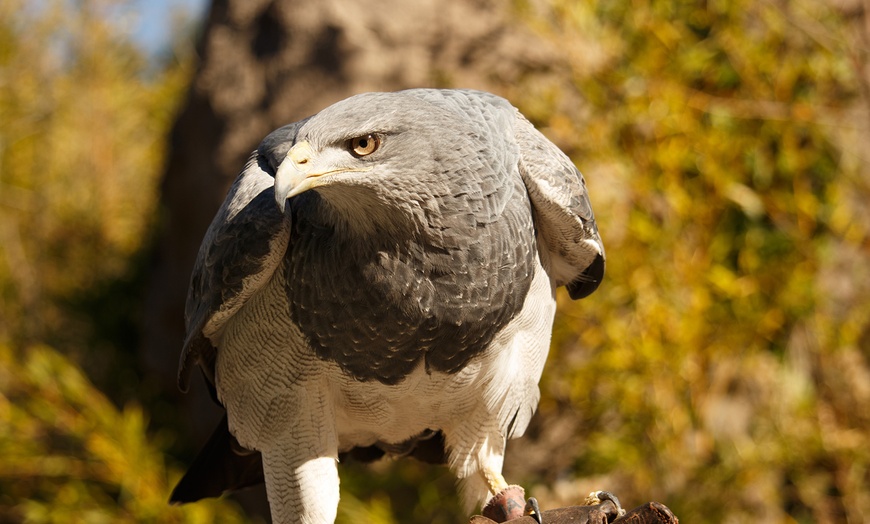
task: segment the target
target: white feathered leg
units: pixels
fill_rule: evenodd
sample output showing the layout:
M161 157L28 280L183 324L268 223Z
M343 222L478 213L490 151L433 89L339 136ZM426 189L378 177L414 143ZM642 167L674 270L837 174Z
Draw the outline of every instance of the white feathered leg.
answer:
M322 457L310 459L300 462L299 450L293 450L289 453L282 453L279 449L263 453L263 464L273 524L332 524L336 517L339 498L339 480L335 459L331 457Z
M494 427L487 431L473 424L469 424L446 434L446 443L450 452L448 464L458 479L465 509L469 511L483 504L499 490L507 485L501 475L505 446L505 439Z
M294 389L292 395L277 397L272 404L272 411L276 416L279 412L286 417L293 409L292 418L285 419L272 418L277 421L271 427L266 423L260 440L266 445L262 448L264 472L272 517L275 524L333 524L336 517L339 498L339 479L337 471L337 443L332 405L324 391L324 385L313 382L308 389ZM279 429L280 434L269 434L271 430ZM267 441L262 440L268 434Z
M307 386L283 389L281 394L271 395L271 401L262 408L261 424L256 424L247 420L254 410L238 408L233 402L228 403L230 428L243 446L262 452L265 481L273 522L277 524L334 524L339 498L339 479L337 471L337 441L332 403L323 391L323 385L313 381Z

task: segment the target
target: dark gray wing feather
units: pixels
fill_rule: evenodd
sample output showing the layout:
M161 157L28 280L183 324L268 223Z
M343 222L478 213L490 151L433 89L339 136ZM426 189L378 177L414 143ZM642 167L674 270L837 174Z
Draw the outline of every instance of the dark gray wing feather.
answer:
M232 186L226 199L209 227L199 251L192 275L185 311L187 332L180 360L178 383L183 392L187 390L191 371L195 364L200 363L210 381L214 383L214 363L216 351L213 341L220 336L222 328L252 294L258 291L269 280L285 254L290 234L290 219L275 206L273 165L261 149L251 155L244 169Z
M572 298L579 299L591 294L604 278L605 256L583 177L567 156L533 126L520 112L504 99L489 93L470 90L447 90L413 89L404 92L423 99L435 105L462 113L474 120L481 120L488 124L479 131L487 133L493 149L509 155L519 148L519 170L532 204L535 224L542 246L542 257L557 286L566 286ZM513 136L508 131L512 126Z

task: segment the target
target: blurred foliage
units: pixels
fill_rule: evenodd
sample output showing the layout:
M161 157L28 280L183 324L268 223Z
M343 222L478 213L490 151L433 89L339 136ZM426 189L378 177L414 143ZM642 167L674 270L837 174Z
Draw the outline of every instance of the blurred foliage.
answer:
M114 0L70 2L58 0L35 3L9 0L0 3L0 156L0 338L23 344L45 342L85 359L100 353L108 359L90 359L88 367L109 377L125 366L113 366L111 347L102 352L84 351L83 341L94 342L109 323L118 322L126 311L135 308L137 297L116 293L119 299L102 311L93 311L95 295L133 275L138 254L149 242L167 133L179 101L190 76L190 58L169 57L157 68L123 35L132 22L124 2Z
M197 505L169 506L167 502L171 488L181 475L181 470L167 468L163 453L154 443L161 441L160 434L150 439L146 437L147 418L139 407L131 405L120 411L78 371L75 365L47 346L34 346L18 355L6 345L0 344L0 456L0 522L24 521L38 523L142 523L146 522L175 523L245 522L240 511L224 501L212 500Z
M535 476L551 483L585 477L637 503L652 499L667 503L685 522L865 522L870 510L870 238L867 100L862 100L861 56L866 57L862 12L812 1L667 2L663 1L553 2L544 8L521 2L517 8L540 32L571 53L571 71L552 76L532 75L514 94L522 109L569 152L585 174L608 255L606 282L592 298L573 305L562 295L552 355L544 375L540 421L558 426L567 417L576 419L560 462L542 462ZM571 481L535 493L552 505L578 500Z
M123 34L129 24L115 15L130 11L122 1L0 1L0 302L0 482L0 522L242 522L241 514L231 503L211 501L201 506L169 507L168 493L181 471L167 468L164 450L173 442L173 434L148 435L146 414L132 404L120 410L82 376L79 364L101 379L117 404L126 404L140 386L135 366L136 329L132 321L140 299L129 284L136 276L155 216L157 190L167 132L191 72L191 53L155 60L143 55ZM44 346L47 342L75 358L75 364ZM123 348L107 342L111 338L131 343Z
M629 507L653 499L671 506L683 522L864 522L870 511L870 165L867 98L868 14L848 0L832 5L818 0L654 1L513 0L516 18L566 53L567 63L530 71L523 81L504 86L502 91L573 158L585 174L608 253L608 277L596 295L574 304L561 294L552 354L543 378L541 407L527 438L509 445L508 478L525 483L546 507L577 503L591 488L615 490ZM178 472L166 465L165 450L174 444L172 433L148 432L145 411L127 401L143 394L133 356L142 262L155 221L158 180L169 125L191 74L191 56L180 49L155 61L133 46L115 16L130 7L121 0L30 3L6 0L0 7L0 369L0 521L240 522L234 505L217 500L176 508L164 504ZM400 460L367 467L342 463L341 522L462 522L450 476L445 469ZM79 365L113 398L111 402L81 375Z
M169 433L147 434L148 419L142 409L133 403L120 410L85 378L74 363L47 346L33 346L19 353L0 343L0 457L0 522L63 523L233 523L250 522L235 505L225 500L210 499L194 504L171 506L167 504L170 491L182 474L181 468L167 466L164 450L172 437ZM392 523L389 500L378 496L363 504L350 493L343 493L341 515L346 522L373 522Z

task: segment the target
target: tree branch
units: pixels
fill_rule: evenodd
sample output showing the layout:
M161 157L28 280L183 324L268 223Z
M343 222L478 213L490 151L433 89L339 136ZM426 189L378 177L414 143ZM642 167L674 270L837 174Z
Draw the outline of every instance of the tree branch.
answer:
M606 500L602 504L590 506L573 506L542 511L542 523L547 524L678 524L678 518L665 506L657 502L649 502L633 509L621 517L616 516L617 509L611 501ZM471 518L469 524L497 524L492 519L477 515ZM508 524L536 524L535 520L528 515L519 519L510 520Z

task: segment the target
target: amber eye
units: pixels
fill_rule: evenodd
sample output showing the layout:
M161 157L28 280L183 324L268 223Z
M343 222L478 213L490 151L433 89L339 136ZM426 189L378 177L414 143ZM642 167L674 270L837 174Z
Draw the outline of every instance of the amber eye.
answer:
M380 138L374 134L369 134L364 136L354 138L349 141L349 149L356 157L362 157L370 155L378 149L380 145Z

